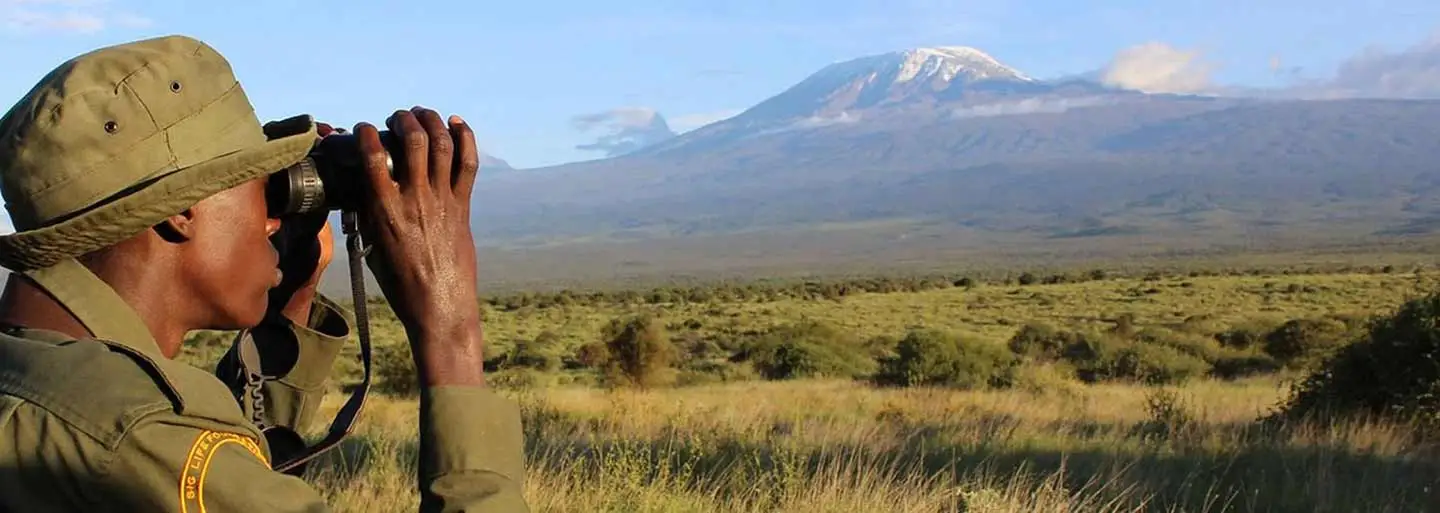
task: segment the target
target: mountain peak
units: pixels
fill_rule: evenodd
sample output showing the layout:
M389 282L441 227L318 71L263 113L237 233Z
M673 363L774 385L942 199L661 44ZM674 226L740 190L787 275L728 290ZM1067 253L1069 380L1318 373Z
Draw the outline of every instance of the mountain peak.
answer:
M835 118L852 111L948 101L965 97L970 90L1039 92L1042 83L1006 65L980 49L966 46L936 46L914 48L869 55L827 65L780 94L764 101L734 119L734 123L750 125L784 123L800 120L823 120Z
M885 54L885 60L897 61L899 70L894 82L904 82L919 78L925 79L936 77L948 82L961 75L968 81L991 79L1007 79L1031 82L1031 78L1002 63L987 53L977 48L965 46L941 46L939 47L923 47Z

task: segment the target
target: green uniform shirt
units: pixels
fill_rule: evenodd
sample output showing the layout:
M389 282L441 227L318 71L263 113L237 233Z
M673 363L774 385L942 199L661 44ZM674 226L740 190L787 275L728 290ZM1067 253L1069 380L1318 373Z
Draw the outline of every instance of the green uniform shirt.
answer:
M269 447L234 397L241 383L228 383L210 372L164 358L144 325L107 286L92 276L79 280L71 267L58 297L104 340L76 340L55 332L16 328L0 333L0 511L31 512L329 512L321 495L302 479L271 470ZM421 391L418 480L422 512L527 512L523 494L523 443L518 407L485 387L432 387ZM335 303L321 297L308 326L293 326L289 335L299 344L292 369L266 383L266 421L300 431L313 415L323 395L323 384L349 331L349 322ZM262 348L275 343L255 335Z

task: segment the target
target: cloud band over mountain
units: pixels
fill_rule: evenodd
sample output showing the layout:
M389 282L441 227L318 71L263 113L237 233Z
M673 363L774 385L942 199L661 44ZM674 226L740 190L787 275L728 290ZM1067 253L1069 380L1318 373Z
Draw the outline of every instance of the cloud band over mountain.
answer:
M607 132L594 142L575 146L582 150L603 152L610 157L621 155L670 139L677 135L669 126L664 117L653 109L644 107L624 107L601 112L577 116L571 120L574 128L585 133L599 129Z

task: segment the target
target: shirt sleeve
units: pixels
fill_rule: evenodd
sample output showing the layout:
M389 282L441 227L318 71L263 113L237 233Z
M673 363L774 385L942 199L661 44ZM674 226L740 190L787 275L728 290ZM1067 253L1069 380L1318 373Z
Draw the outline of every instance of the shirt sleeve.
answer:
M261 359L263 372L267 379L261 388L266 408L261 418L268 426L282 426L299 433L305 433L326 393L326 382L333 372L336 360L352 331L352 322L341 307L331 299L318 294L312 305L309 322L303 327L283 318L267 320L270 324L251 331ZM235 346L218 361L215 372L237 398L241 396L245 382Z
M524 495L525 462L523 429L518 405L484 386L444 386L423 388L420 395L419 456L417 473L422 512L529 512Z
M321 494L300 478L271 470L259 442L251 436L230 430L223 425L171 414L157 414L138 425L122 440L104 477L106 488L120 492L113 503L117 510L174 513L267 511L279 513L318 513L331 511Z
M259 440L247 435L245 431L207 420L163 412L147 416L123 438L103 473L104 489L117 491L118 510L168 513L261 511L283 513L315 513L331 511L322 494L302 479L272 470ZM421 513L529 513L523 494L523 441L517 406L483 387L436 387L423 390L421 400L418 480Z
M302 433L311 422L326 393L326 382L333 373L336 361L352 330L351 321L338 304L318 293L311 309L310 321L305 327L290 323L289 335L295 338L297 355L289 372L266 381L263 392L267 400L266 420L269 425L283 426Z

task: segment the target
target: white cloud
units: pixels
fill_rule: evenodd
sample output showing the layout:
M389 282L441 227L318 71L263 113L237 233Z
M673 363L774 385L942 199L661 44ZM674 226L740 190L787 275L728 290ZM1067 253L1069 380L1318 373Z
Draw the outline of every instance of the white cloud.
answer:
M1323 96L1336 97L1440 98L1440 30L1428 39L1398 52L1390 52L1373 48L1367 49L1348 59L1339 66L1333 78L1316 87L1299 87L1301 91L1319 91Z
M1016 101L964 106L951 111L951 118L959 119L1040 113L1061 113L1071 109L1104 104L1110 101L1102 97L1054 98L1043 98L1037 97Z
M1204 60L1199 51L1179 49L1163 42L1149 42L1121 50L1101 73L1102 82L1110 85L1152 93L1198 93L1212 89L1212 75L1216 65Z
M671 130L665 119L654 109L646 107L621 107L601 112L577 116L572 119L572 125L579 131L589 131L599 128L605 129L608 133L599 137L595 142L576 146L581 150L605 152L606 156L616 156L632 152L663 141L675 137L675 131Z
M1303 69L1287 65L1279 55L1268 58L1268 69L1290 85L1272 88L1257 88L1216 84L1213 80L1214 65L1204 61L1200 52L1180 50L1165 43L1155 42L1130 47L1118 53L1111 63L1098 74L1102 81L1110 85L1155 93L1185 93L1303 99L1373 98L1410 99L1440 99L1440 29L1428 38L1398 51L1369 48L1363 49L1341 62L1330 76L1325 78L1306 77Z
M100 32L113 25L128 28L141 28L151 26L151 20L135 13L109 8L107 0L0 0L0 26L16 33L27 34L91 34Z

